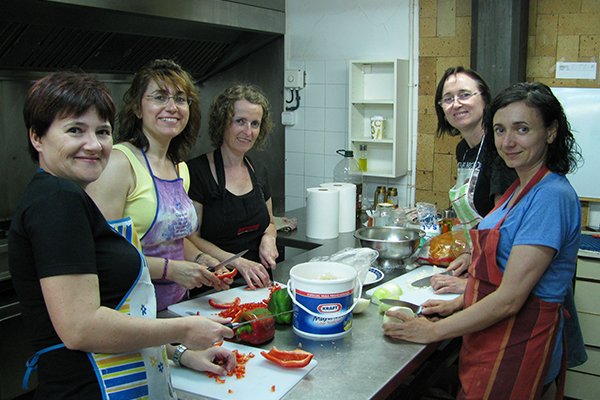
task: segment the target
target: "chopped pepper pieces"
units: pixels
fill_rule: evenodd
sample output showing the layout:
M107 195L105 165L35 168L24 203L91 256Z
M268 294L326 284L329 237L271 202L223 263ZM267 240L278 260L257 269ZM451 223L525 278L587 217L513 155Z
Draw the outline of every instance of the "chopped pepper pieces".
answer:
M236 334L242 341L256 345L264 343L273 338L275 334L275 322L273 318L264 318L249 324L243 325L236 329ZM263 307L259 307L242 313L236 318L238 322L245 322L271 315L267 308Z
M279 288L279 289L272 291L268 304L268 309L272 314L276 314L292 310L293 308L291 299L287 290ZM274 318L276 323L281 324L291 324L293 315L292 313L276 316Z
M227 303L216 303L213 299L209 299L208 301L210 306L214 308L221 309L228 309L237 306L241 303L241 301L240 297L236 297L234 301Z
M298 349L291 351L283 351L278 349L274 346L269 352L261 351L261 355L267 359L280 365L287 368L300 368L304 367L309 364L312 359L314 355L313 354L300 349Z

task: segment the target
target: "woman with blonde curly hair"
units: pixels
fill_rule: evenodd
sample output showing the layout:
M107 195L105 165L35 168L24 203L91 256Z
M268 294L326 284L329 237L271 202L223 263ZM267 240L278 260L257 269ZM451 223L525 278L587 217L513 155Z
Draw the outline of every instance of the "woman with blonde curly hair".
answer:
M262 91L257 86L236 84L224 89L216 98L210 108L209 135L215 150L188 161L191 182L189 194L198 212L200 227L199 234L189 238L199 249L220 260L224 260L245 249L249 250L246 255L231 263L241 274L251 288L269 285L268 267L274 269L278 253L276 245L276 230L273 219L271 193L267 169L251 159L245 154L255 146L260 149L264 148L267 137L273 125L270 115L270 105Z

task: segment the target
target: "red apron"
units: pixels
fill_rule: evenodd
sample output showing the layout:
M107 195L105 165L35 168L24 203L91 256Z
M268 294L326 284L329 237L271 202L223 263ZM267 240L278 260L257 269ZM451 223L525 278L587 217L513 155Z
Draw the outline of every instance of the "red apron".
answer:
M538 399L541 395L544 384L551 362L560 325L562 304L544 301L531 293L518 313L481 331L465 335L459 359L459 374L462 387L457 399ZM473 243L472 262L469 268L470 275L465 292L465 309L496 290L502 282L503 275L496 263L496 252L500 234L499 230L506 216L493 229L479 230L473 228L470 232ZM544 165L525 187L513 205L517 203L528 191L544 177L548 170ZM518 179L505 193L496 208L505 202L520 184ZM562 387L557 390L557 398L562 398ZM566 360L566 349L563 345L563 361ZM560 372L562 377L566 366L564 362Z

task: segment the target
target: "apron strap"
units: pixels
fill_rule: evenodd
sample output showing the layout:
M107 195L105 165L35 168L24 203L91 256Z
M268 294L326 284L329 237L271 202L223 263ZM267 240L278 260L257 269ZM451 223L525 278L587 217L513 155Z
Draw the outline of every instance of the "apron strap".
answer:
M62 343L57 345L56 345L45 348L37 352L31 357L30 357L26 363L27 368L24 377L22 385L22 389L28 389L28 382L30 378L31 373L37 370L37 365L39 360L39 356L45 353L64 347L67 347Z
M224 165L222 156L220 148L216 148L213 153L213 157L215 166L215 170L217 175L217 183L223 199L225 196L225 191L226 181L225 176Z
M511 208L515 206L534 186L542 180L545 174L549 171L546 165L544 164L527 184L521 192L511 207ZM500 200L490 213L491 213L503 205L513 194L516 189L520 184L520 178L517 178L513 184L509 187ZM498 224L497 227L501 225L509 214L509 211L506 214Z
M224 200L226 193L226 183L224 165L222 155L220 148L216 148L213 153L213 157L215 166L215 170L217 175L217 184ZM248 158L244 155L244 161L246 165L253 185L253 189L260 187L261 191L263 190L259 182L253 167ZM263 199L264 197L264 190L263 192Z

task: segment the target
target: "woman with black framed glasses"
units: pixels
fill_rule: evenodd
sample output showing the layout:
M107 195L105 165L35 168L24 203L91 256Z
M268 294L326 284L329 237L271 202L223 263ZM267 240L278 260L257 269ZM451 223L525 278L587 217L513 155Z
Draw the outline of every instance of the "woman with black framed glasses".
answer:
M494 206L504 192L516 178L516 173L502 162L494 163L494 168L481 150L484 133L482 121L485 109L491 101L491 93L488 85L478 73L470 69L459 66L447 69L438 84L435 96L435 105L438 122L436 134L440 138L445 135L454 136L462 135L462 140L456 145L457 175L456 185L449 192L450 201L461 223L467 229L476 225ZM464 253L448 266L456 271L454 276L436 276L432 281L432 287L439 293L463 293L467 280L457 277L466 271L470 258L470 254Z

